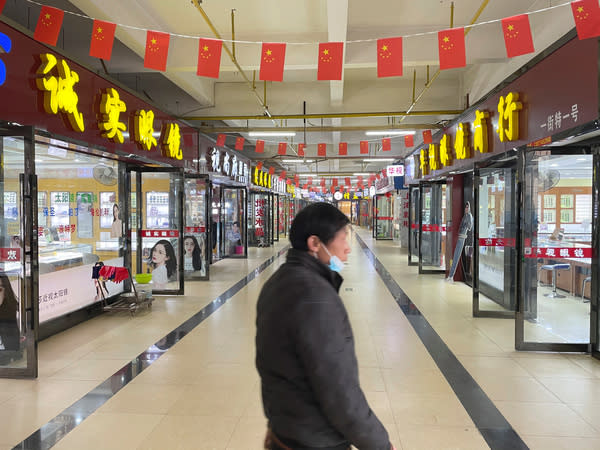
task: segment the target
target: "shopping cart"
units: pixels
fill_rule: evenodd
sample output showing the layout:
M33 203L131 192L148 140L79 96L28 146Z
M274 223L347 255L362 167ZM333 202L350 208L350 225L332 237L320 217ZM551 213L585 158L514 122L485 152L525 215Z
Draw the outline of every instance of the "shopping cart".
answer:
M92 278L95 282L97 292L100 294L102 306L104 311L127 311L133 316L141 306L146 306L149 310L154 299L151 290L137 291L129 268L125 267L106 266L101 262L96 262L92 269ZM107 300L108 295L108 291L106 287L106 281L112 281L119 283L127 279L131 279L131 291L122 293L118 296L117 300L109 304Z

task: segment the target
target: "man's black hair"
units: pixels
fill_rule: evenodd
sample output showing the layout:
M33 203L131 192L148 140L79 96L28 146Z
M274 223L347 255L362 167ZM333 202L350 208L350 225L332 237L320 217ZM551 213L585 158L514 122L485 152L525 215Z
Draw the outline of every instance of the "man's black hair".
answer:
M294 249L308 251L307 240L310 236L315 235L326 245L334 238L336 233L345 227L350 222L347 216L334 206L330 204L321 202L308 205L299 212L291 224L289 239Z

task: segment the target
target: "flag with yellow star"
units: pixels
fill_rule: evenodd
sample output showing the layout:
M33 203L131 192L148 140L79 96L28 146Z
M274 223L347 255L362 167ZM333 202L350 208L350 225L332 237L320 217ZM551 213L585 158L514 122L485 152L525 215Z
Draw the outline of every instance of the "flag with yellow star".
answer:
M304 143L299 143L297 149L298 155L299 157L303 157L305 156L305 152L306 144Z
M286 43L263 43L262 48L260 69L259 78L262 81L283 81L284 65L285 59Z
M579 40L600 36L600 7L597 0L580 0L571 2L572 13L574 18Z
M64 11L59 9L48 6L42 6L34 34L34 39L50 45L55 46L60 32L64 16Z
M319 43L318 69L317 80L342 80L343 62L343 51L344 43L342 42Z
M402 76L403 74L402 37L396 37L392 38L379 39L377 42L377 69L378 77L385 77Z
M523 14L502 19L502 26L507 56L510 58L534 52L534 47L529 18L527 14Z
M439 60L440 64L440 70L458 68L466 66L466 55L465 44L464 27L443 30L438 33Z
M0 14L1 14L6 3L6 0L0 0Z
M170 38L171 34L148 30L147 33L144 62L144 67L147 68L165 72L167 62Z
M346 142L339 142L338 148L338 152L339 156L346 156L347 154L348 147L348 143Z
M214 78L218 78L220 70L222 47L222 40L200 38L199 41L199 47L197 69L197 75L200 76Z
M317 150L318 150L317 155L318 156L325 157L326 155L326 150L327 146L326 143L318 143Z
M90 56L105 60L110 60L112 52L116 27L116 24L99 20L94 20L93 24L91 41L90 46Z

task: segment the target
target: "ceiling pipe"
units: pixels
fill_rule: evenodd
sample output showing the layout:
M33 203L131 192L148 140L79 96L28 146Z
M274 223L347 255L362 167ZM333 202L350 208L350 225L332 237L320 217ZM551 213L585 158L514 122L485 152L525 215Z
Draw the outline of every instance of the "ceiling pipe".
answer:
M438 124L413 124L393 125L372 126L327 126L307 127L303 126L269 127L222 127L200 126L195 128L204 133L247 133L251 131L272 132L338 132L361 131L375 131L398 130L431 129L440 129L443 127Z

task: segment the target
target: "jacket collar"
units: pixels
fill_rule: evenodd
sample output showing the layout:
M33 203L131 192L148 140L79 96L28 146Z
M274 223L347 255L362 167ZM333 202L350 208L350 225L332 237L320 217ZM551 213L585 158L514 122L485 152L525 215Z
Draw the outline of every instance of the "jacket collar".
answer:
M288 250L286 262L293 264L299 264L308 268L324 278L335 288L337 293L343 281L343 279L340 274L332 270L316 258L312 256L309 252L291 248Z

